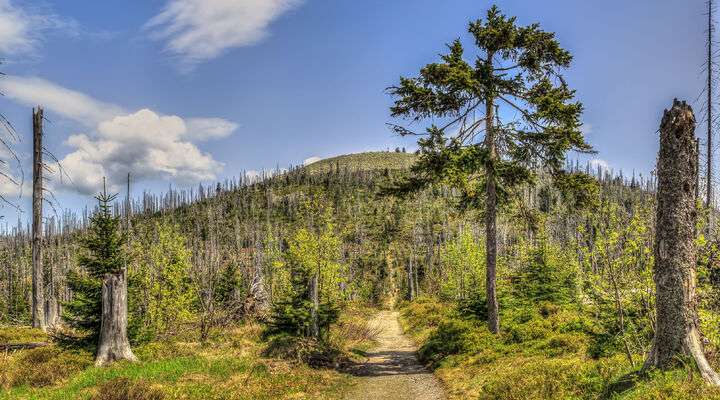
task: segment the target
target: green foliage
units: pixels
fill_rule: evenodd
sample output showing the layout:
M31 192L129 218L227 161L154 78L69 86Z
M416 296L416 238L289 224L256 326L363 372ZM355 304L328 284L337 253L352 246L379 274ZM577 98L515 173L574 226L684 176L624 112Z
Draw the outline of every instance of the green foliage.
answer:
M531 399L542 400L551 398L564 399L688 399L697 398L720 399L720 390L707 386L695 371L682 369L666 372L653 372L645 379L637 379L622 391L613 392L615 384L635 370L621 353L615 352L597 359L588 357L588 346L592 338L591 333L595 328L591 315L585 315L582 308L554 305L547 303L538 307L519 307L505 313L505 330L499 336L490 334L485 325L473 317L463 317L453 305L425 297L404 306L401 311L402 321L406 328L420 344L422 359L434 367L436 375L442 379L450 399Z
M191 265L190 251L186 248L186 240L176 225L162 221L152 226L142 239L134 242L137 261L129 269L129 279L132 285L129 291L130 325L136 339L151 339L158 335L169 335L193 320L198 297L195 288L190 279Z
M654 283L652 279L653 256L652 252L654 209L648 203L622 204L605 198L596 212L588 216L585 224L578 229L581 235L580 251L582 256L585 280L583 287L585 302L593 308L598 321L602 328L595 336L593 356L606 355L622 348L627 352L642 352L651 340L654 308Z
M574 189L589 189L589 180L579 178L579 174L567 175L562 168L566 152L572 150L587 152L592 150L582 137L580 118L583 106L574 100L574 91L568 87L560 72L569 66L572 59L570 53L561 48L553 33L542 31L538 24L518 27L515 16L508 18L494 5L489 9L485 20L479 19L469 24L468 30L478 51L471 55L472 61L466 61L464 47L459 38L448 45L448 53L441 56L441 62L428 64L420 70L419 77L401 78L399 85L390 88L389 93L396 98L390 113L415 121L440 119L442 127L434 124L427 128L426 136L418 141L420 152L418 161L412 168L414 175L402 186L407 189L420 187L433 182L444 182L461 189L466 205L484 207L483 197L489 178L498 187L500 200L507 199L519 185L534 184L537 170L533 166L540 165L558 177L564 192L570 192ZM520 114L519 120L503 121L495 106ZM401 126L395 126L396 133L407 135L415 133ZM577 195L579 205L587 203L587 196Z
M81 242L83 249L78 261L81 271L71 271L68 275L67 283L73 294L73 299L64 305L64 319L69 326L76 329L79 336L65 336L64 339L85 345L97 343L99 337L102 306L101 300L102 280L105 274L120 274L127 265L127 259L125 246L126 238L120 232L120 217L112 214L111 203L117 195L108 195L105 191L95 197L98 201L98 211L91 216L89 227Z
M485 259L484 240L478 240L468 231L463 231L455 238L445 243L440 250L442 266L445 274L441 283L441 295L445 298L463 301L470 300L475 303L484 298L485 274Z
M274 302L271 313L271 317L268 326L267 335L273 335L310 336L312 319L311 314L312 302L301 297L306 294L302 293L300 295L290 294ZM319 304L318 315L318 326L320 330L321 336L326 336L331 324L338 320L339 314L339 308L331 303L323 302Z
M246 287L244 284L242 275L237 265L228 263L222 271L218 280L215 292L215 298L219 305L230 307L237 297L244 297L245 293L237 293Z
M577 260L570 254L542 237L536 246L519 246L521 254L517 259L519 266L514 273L512 286L514 298L532 303L548 302L558 304L575 303L578 299L578 269Z
M313 304L311 296L311 282L317 277L319 302L317 313L317 323L321 337L326 337L330 325L338 319L339 302L343 300L343 294L340 290L341 277L340 273L340 239L336 236L331 220L331 209L322 209L317 201L304 206L308 209L307 220L308 224L313 224L317 228L300 228L290 240L283 272L287 277L288 285L273 304L268 330L269 334L287 334L297 336L311 336Z
M0 399L6 400L124 399L156 399L160 398L197 400L233 398L267 400L283 398L337 399L348 384L348 379L338 372L331 370L318 370L301 365L288 368L288 362L271 359L257 359L263 345L259 341L257 326L250 325L223 332L209 348L190 343L154 342L136 349L142 361L134 363L119 362L105 368L93 368L91 353L62 351L56 348L43 348L7 356L0 354L0 382L7 385L6 375L21 379L7 386L0 386Z

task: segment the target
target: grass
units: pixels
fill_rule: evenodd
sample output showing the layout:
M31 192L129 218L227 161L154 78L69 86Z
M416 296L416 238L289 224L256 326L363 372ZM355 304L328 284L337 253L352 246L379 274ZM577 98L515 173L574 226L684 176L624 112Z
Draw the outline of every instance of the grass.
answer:
M167 343L151 343L134 349L141 361L136 363L119 362L105 368L91 367L92 355L88 353L64 351L54 346L17 352L0 361L0 377L4 390L0 392L0 399L92 399L99 400L222 399L332 399L340 397L349 384L349 378L333 370L312 368L298 363L261 357L260 326L250 324L227 331L216 332L211 343L205 346L194 343L171 342ZM50 371L58 372L43 380L38 377ZM37 376L33 379L19 378L23 376Z
M401 311L403 328L421 345L420 352L421 359L433 368L445 385L450 399L501 399L505 400L576 399L614 399L618 400L659 399L720 399L720 389L708 387L694 370L654 371L647 378L635 380L625 392L609 390L622 378L635 371L624 355L616 353L598 358L589 357L589 347L593 339L590 333L592 329L580 314L570 309L558 308L549 313L534 313L524 309L522 318L511 315L506 316L502 333L497 336L490 334L483 321L462 315L454 306L426 298L404 306ZM636 366L642 362L642 355L637 355Z

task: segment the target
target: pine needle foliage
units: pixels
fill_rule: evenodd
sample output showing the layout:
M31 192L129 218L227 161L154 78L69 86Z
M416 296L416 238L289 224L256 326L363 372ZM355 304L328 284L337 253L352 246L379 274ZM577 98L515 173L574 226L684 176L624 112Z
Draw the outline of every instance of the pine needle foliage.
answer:
M108 274L116 274L121 273L127 264L127 259L125 245L126 239L120 230L120 216L113 216L111 203L115 200L117 194L109 195L104 187L103 192L94 197L98 200L98 210L90 219L90 224L86 235L82 238L81 243L83 249L78 260L80 270L71 272L68 277L68 285L73 293L73 299L64 305L64 318L69 326L78 330L81 335L71 340L83 344L92 344L97 342L99 336L102 306L101 293L103 275Z
M388 88L388 93L396 99L390 111L393 116L417 123L431 119L435 121L421 134L400 125L390 125L397 134L419 136L419 158L412 169L414 175L396 189L400 191L416 189L434 182L451 183L462 189L465 205L482 207L488 179L492 179L498 191L499 200L507 199L514 188L533 183L539 171L543 170L553 175L557 187L567 195L577 195L578 207L592 201L586 190L594 181L583 173L567 173L563 168L567 151L592 152L592 148L584 139L580 119L583 107L560 73L571 64L572 55L560 46L553 33L542 31L538 24L518 27L515 17L507 17L494 5L487 13L487 17L470 23L468 30L474 41L476 53L467 52L459 38L447 45L449 52L441 56L441 62L427 64L416 77L401 77L399 85Z
M541 30L538 24L519 26L515 17L507 17L495 6L491 6L486 17L469 23L468 30L475 44L475 52L467 52L460 39L453 41L439 61L422 67L417 77L401 77L398 85L387 89L396 100L390 110L393 117L406 119L413 123L432 122L423 134L400 125L391 125L395 132L403 136L418 136L419 156L410 176L389 191L396 194L408 194L433 184L447 184L459 190L461 207L483 210L486 232L486 297L488 301L488 326L493 333L499 332L499 315L496 291L497 214L500 209L518 199L519 189L533 186L541 173L552 177L556 187L570 203L579 206L590 206L597 190L593 179L581 173L570 173L564 170L567 151L592 152L592 148L583 137L580 119L583 107L562 76L562 71L570 66L572 55L560 46L553 33Z

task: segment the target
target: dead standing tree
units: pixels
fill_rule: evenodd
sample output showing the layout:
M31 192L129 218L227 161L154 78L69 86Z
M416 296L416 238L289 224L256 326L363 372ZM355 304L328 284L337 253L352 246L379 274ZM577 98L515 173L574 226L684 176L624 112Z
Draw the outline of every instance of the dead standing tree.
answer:
M33 210L32 225L32 326L43 330L47 329L45 314L44 277L42 251L42 213L43 191L42 175L43 169L42 152L42 136L43 110L40 106L33 110L33 182L32 205Z
M654 278L656 289L656 307L657 317L655 335L652 348L644 365L645 370L655 367L663 369L674 367L681 358L689 358L693 360L705 380L714 385L720 385L720 376L711 368L704 354L699 332L696 305L695 281L696 249L695 242L697 213L695 196L697 151L695 144L695 117L690 106L675 100L671 109L664 112L660 128L660 150L657 165L658 178Z

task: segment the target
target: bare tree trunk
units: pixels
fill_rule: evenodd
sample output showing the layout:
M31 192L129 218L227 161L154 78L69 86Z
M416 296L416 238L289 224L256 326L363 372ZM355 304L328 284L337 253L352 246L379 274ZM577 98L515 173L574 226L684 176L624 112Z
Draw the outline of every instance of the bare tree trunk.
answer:
M713 59L713 52L712 48L714 27L713 22L713 13L714 9L712 0L708 0L707 5L708 5L707 58L707 90L707 148L706 205L709 211L708 216L708 226L707 231L712 233L713 223L712 194L712 135L713 113L713 99L712 95L713 81L713 70L714 66Z
M486 198L485 217L486 239L486 291L488 327L491 333L499 334L499 308L497 300L496 284L497 231L496 227L497 213L497 198L494 168L494 163L497 157L494 132L494 104L489 98L486 102L486 111L485 115L486 131L485 143L489 153L489 160L486 169ZM492 71L492 54L487 54L488 59L487 62Z
M675 100L670 111L665 110L660 128L660 150L657 167L658 179L654 278L656 289L656 307L657 315L655 335L652 348L644 365L644 370L655 367L666 369L677 365L682 358L689 357L694 361L704 379L714 385L720 385L720 377L711 367L705 357L699 333L695 291L696 271L695 225L697 217L695 196L696 172L696 148L694 144L695 118L690 106Z
M256 236L253 257L253 274L248 295L245 302L245 312L260 318L266 317L270 306L269 296L266 288L263 270L263 260L262 249L259 241Z
M415 296L415 291L413 275L414 264L413 263L413 255L411 254L409 261L407 275L408 273L408 279L409 299L410 301L414 300Z
M102 309L100 334L95 365L100 366L119 360L138 361L131 349L127 334L127 290L126 271L115 274L105 274L102 285Z
M43 110L40 106L33 110L33 182L32 205L33 209L32 228L32 327L47 330L45 315L44 282L44 277L42 253L42 210L43 194L42 169L43 171L42 160Z
M310 284L311 284L310 291L312 304L311 313L311 336L316 339L320 337L318 316L319 310L319 271L316 271L312 276Z

